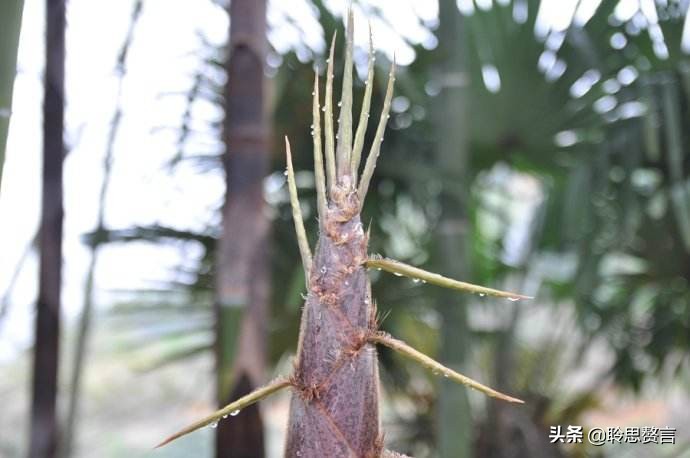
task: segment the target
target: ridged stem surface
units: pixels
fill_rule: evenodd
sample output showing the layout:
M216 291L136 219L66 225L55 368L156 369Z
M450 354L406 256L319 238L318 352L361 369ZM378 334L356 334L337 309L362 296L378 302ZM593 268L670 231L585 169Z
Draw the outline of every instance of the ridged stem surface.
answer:
M381 451L378 410L378 368L375 348L366 338L375 327L375 307L372 303L369 280L363 263L367 257L367 240L363 230L358 209L359 203L353 189L347 190L338 186L335 191L313 260L308 293L303 314L298 353L293 381L293 394L285 457L378 457Z

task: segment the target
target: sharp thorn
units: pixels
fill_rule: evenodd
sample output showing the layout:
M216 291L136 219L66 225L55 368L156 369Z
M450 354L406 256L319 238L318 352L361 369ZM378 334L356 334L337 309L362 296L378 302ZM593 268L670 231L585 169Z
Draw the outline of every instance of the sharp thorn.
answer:
M351 173L353 177L353 182L356 187L358 177L358 172L360 165L364 139L367 130L370 113L370 105L373 88L374 71L375 65L371 24L369 24L369 43L368 66L367 77L361 110L360 114L353 147L351 159Z
M363 205L376 164L377 159L379 154L384 132L389 116L390 108L393 92L395 77L395 58L389 74L388 83L382 111L374 139L363 170L358 188L359 202Z
M308 284L311 269L312 257L311 252L305 230L299 201L297 191L292 162L291 151L289 141L286 135L285 139L287 163L287 179L293 218L299 249L305 272L305 277Z
M326 218L327 207L326 182L324 171L323 156L321 146L321 115L319 103L319 96L318 73L315 72L313 103L313 127L312 131L313 139L313 145L315 177L315 184L317 195L317 203L319 224L322 228Z
M271 383L248 394L208 416L194 423L170 436L153 448L159 448L167 444L207 425L211 425L220 421L228 416L234 416L242 409L247 407L267 397L291 384L288 379L281 378Z
M336 183L336 175L335 152L334 142L333 119L333 106L332 102L333 82L334 51L337 32L335 32L331 44L328 61L326 77L326 82L324 108L325 149L326 173L328 181L328 185L329 194Z
M405 276L442 287L478 294L481 296L492 296L506 298L510 300L515 301L522 299L532 299L532 297L520 294L498 290L456 280L412 266L390 259L382 259L370 258L364 263L367 267L381 269L400 276Z
M373 343L382 344L415 361L427 368L436 374L441 374L445 377L455 382L460 383L477 390L490 397L513 403L517 403L524 404L522 400L499 392L472 379L449 368L436 361L423 353L411 347L404 342L382 332L376 332L371 335L368 340Z
M341 94L339 120L339 132L336 152L338 178L349 174L351 170L351 165L350 161L352 146L352 96L353 74L353 58L354 26L353 13L351 8L347 16L346 36L345 45L345 60Z

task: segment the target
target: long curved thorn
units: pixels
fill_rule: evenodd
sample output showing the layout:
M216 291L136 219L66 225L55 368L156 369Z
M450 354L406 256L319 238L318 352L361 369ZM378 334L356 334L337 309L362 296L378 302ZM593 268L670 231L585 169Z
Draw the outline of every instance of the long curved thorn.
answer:
M368 268L375 268L384 270L400 276L405 276L439 286L462 291L478 294L481 296L493 296L506 298L512 301L516 301L522 299L532 299L532 297L520 294L498 290L456 280L431 272L390 259L381 259L371 258L364 262Z
M321 125L320 120L321 116L319 102L318 73L315 73L313 100L313 129L312 133L313 137L315 180L317 195L317 205L319 216L319 223L323 226L326 216L327 208L326 185L324 173L323 158L321 147Z
M361 110L353 147L351 159L351 173L354 185L357 185L358 176L358 172L361 160L361 155L363 148L364 139L368 125L371 98L372 94L375 62L371 24L369 24L369 41L368 70L367 77Z
M153 448L159 448L173 441L205 426L214 424L228 417L237 415L239 411L261 400L286 387L291 385L290 381L284 378L280 378L263 387L256 390L249 394L242 397L210 415L192 424L170 436Z
M352 110L353 50L354 21L352 9L348 11L345 46L345 63L343 77L341 94L339 118L338 134L336 154L337 164L337 173L339 177L349 174L351 169L350 165L350 161L352 145Z
M299 249L305 272L305 277L308 281L311 269L312 257L311 252L305 230L297 192L292 162L290 145L287 136L285 136L287 163L287 177L292 213Z
M376 164L384 134L385 129L389 116L390 108L393 92L395 77L395 71L396 67L394 58L390 71L387 88L381 115L374 139L366 161L364 169L361 176L358 190L359 202L363 205Z
M336 175L335 152L334 142L333 119L333 105L332 101L333 83L333 79L334 51L337 33L334 33L330 49L327 68L324 107L325 150L326 172L328 183L328 187L329 193L336 183Z
M368 339L371 343L382 344L415 361L427 368L436 374L441 374L446 378L479 391L490 397L513 403L524 404L522 400L499 392L472 379L445 366L408 345L404 342L382 332L378 332L372 334Z

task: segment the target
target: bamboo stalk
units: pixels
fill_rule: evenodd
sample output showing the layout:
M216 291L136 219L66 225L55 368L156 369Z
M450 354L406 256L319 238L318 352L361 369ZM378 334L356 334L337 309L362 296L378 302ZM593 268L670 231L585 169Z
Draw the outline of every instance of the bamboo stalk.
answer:
M45 46L46 65L44 75L43 119L43 158L41 218L39 233L39 250L40 254L39 269L38 296L36 307L35 338L31 395L31 411L28 454L30 458L54 457L59 449L59 430L57 418L57 407L60 330L63 217L63 168L65 152L64 137L65 18L65 0L46 1L45 17L46 21Z
M5 0L0 7L0 184L1 186L5 151L11 113L13 88L16 70L18 48L23 9L23 0Z

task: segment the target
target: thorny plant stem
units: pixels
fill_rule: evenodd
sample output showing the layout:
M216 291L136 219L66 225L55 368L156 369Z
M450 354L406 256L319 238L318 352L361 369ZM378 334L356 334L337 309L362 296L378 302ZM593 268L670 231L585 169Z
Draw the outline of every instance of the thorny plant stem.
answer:
M298 197L291 155L290 145L287 137L285 137L287 162L287 178L293 217L300 253L307 280L308 280L312 262L312 256L304 225Z
M370 106L373 89L373 83L375 63L371 25L369 27L369 46L367 79L365 89L358 125L355 136L351 159L351 174L353 178L353 186L357 184L356 180L361 160L361 156L363 148L364 139L368 125Z
M352 145L352 87L353 33L353 15L351 10L348 15L346 36L345 57L345 62L342 86L341 100L338 104L340 108L338 145L337 156L337 172L339 177L351 174L351 166L350 162Z
M395 61L391 67L380 120L358 184L357 177L369 112L374 70L371 42L367 82L359 125L352 145L352 53L353 21L351 11L348 16L345 73L341 103L337 156L334 143L332 96L335 36L330 49L326 79L324 110L325 148L322 158L318 75L314 83L313 119L314 155L319 224L319 241L313 257L307 239L299 203L289 142L286 137L286 156L289 194L300 252L307 275L308 294L303 312L294 371L288 378L280 379L243 397L166 439L159 447L204 426L214 423L288 386L293 388L286 456L318 457L330 454L334 456L394 456L383 450L383 438L378 429L378 370L374 348L375 343L387 346L438 374L495 398L515 403L523 403L519 399L503 394L452 370L404 343L378 330L375 304L370 295L370 284L363 267L383 269L398 275L404 275L447 288L517 300L528 296L491 289L451 279L388 259L367 258L366 247L369 236L361 228L361 208L374 171L390 109L395 77ZM338 403L340 398L349 400L347 404Z
M358 189L358 193L359 201L363 204L365 200L369 185L375 169L386 125L388 120L393 93L395 77L395 58L390 70L387 88L381 115L374 139L361 176Z
M284 388L288 387L291 383L288 379L280 378L227 405L221 409L181 430L165 439L159 444L155 448L161 447L185 435L205 426L214 424L228 416L235 416L243 409L267 397Z
M325 155L327 182L327 188L330 195L336 182L335 147L334 146L333 120L332 90L333 82L334 48L335 48L336 34L334 34L331 45L329 54L326 78L326 85L324 107L325 150Z
M327 208L327 198L325 184L323 157L321 146L321 124L320 120L321 116L319 101L319 85L318 73L315 73L313 96L313 105L312 109L313 121L313 130L312 130L314 154L314 164L318 212L319 216L319 226L322 230Z
M532 297L485 287L472 284L448 278L438 274L434 273L393 260L389 259L384 259L370 258L364 264L369 268L375 268L387 271L401 276L405 276L442 287L483 295L506 298L515 301L522 299L532 299Z
M479 391L491 397L514 403L524 403L524 401L504 394L490 388L443 365L431 358L406 344L405 342L394 338L387 334L382 332L371 334L368 339L370 342L384 345L413 360L435 373Z

